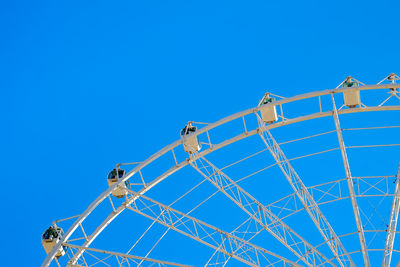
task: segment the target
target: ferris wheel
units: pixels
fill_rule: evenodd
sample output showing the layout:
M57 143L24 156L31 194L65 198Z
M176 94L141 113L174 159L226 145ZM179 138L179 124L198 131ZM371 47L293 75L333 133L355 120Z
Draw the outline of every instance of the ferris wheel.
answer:
M107 176L108 188L91 203L82 214L54 221L42 236L42 243L48 255L41 266L287 266L393 266L400 261L400 240L396 239L400 202L400 145L399 141L400 127L400 77L391 73L376 85L367 85L349 76L334 89L313 92L286 98L267 92L255 107L226 117L214 123L189 122L180 132L180 138L142 162L122 163L116 165Z

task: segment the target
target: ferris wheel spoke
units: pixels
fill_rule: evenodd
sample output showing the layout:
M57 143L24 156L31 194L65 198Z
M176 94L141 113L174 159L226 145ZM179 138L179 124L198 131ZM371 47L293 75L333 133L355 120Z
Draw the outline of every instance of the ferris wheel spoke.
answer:
M345 188L346 179L342 179L307 188L313 196L317 196L316 201L319 206L326 204L331 203L349 198L348 192ZM361 192L360 190L356 191L356 198L365 197L363 198L382 196L390 196L389 188L387 185L389 182L389 178L393 178L393 176L387 176L385 177L354 177L358 184L362 182L365 186ZM295 198L295 193L292 194L266 206L266 207L277 211L275 213L281 220L285 219L305 209L302 205L296 205ZM250 231L246 228L245 224L250 220L247 219L230 233L238 235L238 234L249 233L246 237L241 237L247 241L250 241L262 231L257 229ZM368 180L373 180L374 182L368 182ZM380 182L381 188L377 186ZM323 244L327 244L326 240ZM281 212L285 210L285 213ZM242 229L243 226L246 229Z
M249 242L264 230L264 228L260 227L255 227L255 230L251 231L253 229L250 229L251 225L252 218L250 217L249 217L242 223L231 232L231 234L239 236L242 235L242 237L241 238ZM217 266L222 265L220 266L225 266L230 259L229 257L224 259L223 261L218 261L218 260L219 253L217 249L211 256L205 266ZM210 264L214 258L217 258L217 260L216 260L218 264ZM242 232L241 229L242 227L246 227L245 228ZM246 234L251 236L247 238ZM272 262L271 266L275 265Z
M268 126L269 129L278 128L282 126L334 115L335 116L352 113L383 111L399 111L400 107L393 97L383 104L381 100L376 104L377 105L359 108L345 108L337 110L336 114L332 114L331 107L324 105L331 103L321 101L321 98L328 97L334 93L339 93L350 92L354 90L373 90L370 92L383 92L387 89L396 90L396 99L400 99L398 95L399 84L382 84L380 85L373 85L363 86L356 88L340 88L332 90L331 89L317 92L313 92L284 99L276 102L279 107L284 107L288 103L317 98L319 99L319 112L298 116L298 114L286 114L288 119L278 121ZM245 116L253 117L253 114L259 112L260 108L256 107L232 115L200 129L196 135L205 140L205 135L208 135L209 147L199 153L203 156L213 152L223 147L228 146L238 141L258 134L259 129L253 126L254 124L250 123L246 124ZM185 158L182 162L179 153L175 156L174 149L178 150L182 144L182 139L177 141L165 147L137 166L127 175L121 183L128 179L132 180L132 175L138 173L148 165L159 158L169 153L173 154L175 165L168 170L164 170L162 175L152 180L144 180L139 184L144 186L143 190L140 189L136 190L139 194L145 193L170 175L178 171L190 163ZM110 188L106 190L93 201L72 225L70 225L68 230L60 241L47 256L41 265L44 267L48 266L55 258L56 254L59 250L64 242L71 242L70 237L78 232L80 226L91 214L95 209L100 208L99 206L105 198L109 197L114 188ZM236 136L227 139L223 138L216 143L210 141L209 132L216 128L235 120L243 120L244 126L244 131ZM106 218L104 222L96 228L94 232L90 233L86 231L87 235L84 232L82 239L86 239L86 241L79 250L78 254L85 250L110 223L125 209L125 205L131 200L128 201L120 207L113 207L113 214ZM270 209L282 220L288 216L279 214L271 207ZM356 201L357 194L353 194L351 201ZM321 205L317 198L310 190L312 195L319 205ZM282 205L282 210L286 210L287 206ZM224 189L229 191L235 187ZM302 209L297 209L292 212L297 212ZM368 250L364 249L363 256ZM368 229L363 229L366 234ZM355 181L355 177L349 177ZM336 200L332 195L332 201ZM272 228L275 222L272 220ZM355 184L353 189L357 190ZM386 100L386 96L381 99Z
M328 260L325 256L288 226L274 214L242 188L238 186L235 182L213 164L198 153L193 150L193 156L190 162L193 168L197 170L201 175L207 179L240 208L250 216L250 218L260 225L264 229L274 236L277 240L285 246L304 263L310 266L314 266L318 264L317 262L323 259ZM207 174L202 171L207 170Z
M310 187L308 189L316 201L319 206L329 203L350 198L348 190L346 190L347 186L347 179L342 179ZM378 197L391 196L389 191L390 189L388 185L394 176L379 176L375 177L353 177L353 181L357 184L363 183L363 189L357 188L355 190L355 195L357 199L363 197ZM265 206L270 209L283 220L305 209L303 205L298 205L295 196L295 192L274 202ZM373 179L373 182L368 181Z
M318 205L297 173L272 135L270 131L266 128L266 124L257 115L261 131L258 133L265 144L283 173L308 214L316 226L337 260L342 267L350 263L350 265L354 265L352 260L347 254L346 250L326 218L323 214Z
M266 265L278 261L286 264L298 266L299 265L277 254L264 249L249 242L243 240L231 234L174 209L166 205L160 203L143 195L136 199L138 200L125 207L141 215L159 223L171 229L222 253L251 266L255 266ZM130 190L130 193L135 195L138 194Z
M112 258L112 257L120 264L124 261L126 261L129 265L128 259L134 260L137 263L135 264L139 263L146 262L159 265L160 266L173 266L186 267L190 267L190 265L181 264L177 263L171 262L145 257L135 256L137 255L126 254L110 251L100 249L84 247L83 249L88 253L88 251L95 253L103 254L107 255L106 258L102 259L94 255L91 256L96 259L97 263L92 263L92 265L102 262L103 264L110 265L108 264L107 264L106 260ZM79 250L83 248L80 246L67 243L64 243L63 246L74 249Z
M361 219L358 205L355 193L353 181L349 164L345 145L343 139L338 113L335 102L333 94L331 96L333 107L333 112L332 114L334 119L337 135L338 140L340 147L344 168L346 175L349 192L351 200L359 237L362 252L365 266L368 267L370 266L369 256L368 255L364 232Z
M391 259L392 255L395 236L396 231L400 205L400 192L399 188L400 170L400 162L399 164L398 171L396 176L396 180L395 189L390 215L389 223L387 228L387 232L385 242L385 247L383 255L382 266L386 266L384 267L390 266Z

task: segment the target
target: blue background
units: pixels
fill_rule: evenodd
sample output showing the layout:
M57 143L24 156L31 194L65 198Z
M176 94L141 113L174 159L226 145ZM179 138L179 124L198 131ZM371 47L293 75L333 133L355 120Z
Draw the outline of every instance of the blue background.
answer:
M40 242L40 234L53 220L81 213L106 187L104 177L112 166L119 162L142 161L164 146L178 139L180 129L188 120L212 122L231 114L255 106L266 89L284 97L312 91L336 87L346 76L351 75L368 84L376 83L386 75L399 70L398 1L252 1L85 1L2 1L0 3L0 88L2 128L0 142L2 152L0 158L3 179L1 199L2 218L0 222L2 261L3 266L38 266L46 256Z

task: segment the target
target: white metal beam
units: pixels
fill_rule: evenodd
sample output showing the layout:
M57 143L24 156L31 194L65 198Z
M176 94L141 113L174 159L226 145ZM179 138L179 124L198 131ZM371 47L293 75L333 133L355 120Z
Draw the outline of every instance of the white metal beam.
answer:
M72 244L66 243L61 244L65 247L68 247L73 248L79 250L83 249L87 251L90 251L114 256L126 259L131 259L149 262L161 265L170 266L189 267L192 265L186 265L172 262L154 259L146 257L146 258L134 255L129 254L125 254L111 251L104 250L93 248L88 248Z
M343 245L326 218L323 214L318 205L297 173L274 138L271 133L267 128L266 125L259 116L257 116L260 130L259 135L265 144L292 188L317 228L333 253L341 267L354 264L351 258L347 256L347 252Z
M302 261L309 266L316 266L321 259L328 259L314 247L287 225L268 209L247 192L239 186L230 178L208 160L201 156L195 151L193 151L194 158L193 156L189 163L204 177L208 180L245 212L256 222L272 235ZM207 174L202 171L207 170ZM200 167L198 163L202 163ZM212 169L209 171L206 169Z
M386 267L390 266L391 259L392 255L395 236L396 231L399 212L400 202L400 192L399 188L400 170L400 164L399 162L398 171L396 177L395 189L391 210L388 228L387 229L387 233L385 241L385 248L384 250L382 263L382 267Z
M365 266L370 267L370 264L365 237L357 201L355 194L354 186L350 168L347 155L346 148L344 143L337 110L333 94L331 96L333 107L333 112L332 114L334 119L337 135L338 140L340 147L344 168L346 175L348 187L354 215L357 227L362 252Z
M66 242L79 226L103 200L109 196L112 191L118 184L109 188L96 198L73 224L62 238L62 242ZM138 166L128 173L124 180L119 181L122 183L131 177L145 167L163 155L182 144L182 140L178 140L160 150L144 161ZM232 115L222 119L205 127L200 129L196 134L199 135L219 126L241 117L257 112L258 108L253 108ZM326 112L320 112L287 120L269 125L270 129L304 121L333 115L331 111ZM201 152L201 155L205 155L223 147L245 138L249 137L258 133L258 128L241 134L233 138L224 141L219 144L213 145L213 147ZM333 92L341 92L345 90L349 90L352 88L342 88L338 90L327 90L309 93L285 99L279 101L279 105L309 98L327 95ZM400 106L372 106L364 108L343 109L338 111L339 114L355 113L360 112L389 111L400 110ZM141 190L141 194L146 192L173 173L188 165L188 161L183 161L149 183ZM58 243L46 257L41 266L46 267L51 263L60 247L62 243ZM359 87L360 90L383 89L392 88L392 85L371 85L363 87ZM100 233L108 225L108 221L104 221L103 226L96 229L97 232L88 237L88 245L93 241L90 237L96 238ZM117 216L109 216L111 221Z
M159 223L167 227L188 237L223 253L250 266L264 266L272 262L279 261L288 265L299 266L299 265L277 254L255 245L220 229L174 209L143 195L134 202L130 204L127 208L141 215ZM130 190L130 192L136 196L138 194ZM219 244L224 244L220 248Z

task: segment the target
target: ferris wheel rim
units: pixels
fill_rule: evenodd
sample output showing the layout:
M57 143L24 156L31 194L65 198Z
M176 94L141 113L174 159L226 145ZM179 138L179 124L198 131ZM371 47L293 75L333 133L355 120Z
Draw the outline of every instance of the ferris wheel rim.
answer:
M97 197L88 207L76 220L71 226L66 233L58 246L58 249L62 243L66 242L69 238L79 226L90 214L106 197L110 195L114 188L124 181L128 179L155 160L173 149L183 144L184 139L180 139L163 148L138 165L127 174L124 179L110 187ZM360 91L364 90L400 88L400 84L382 84L378 85L369 85L357 87L331 89L307 93L279 100L273 103L275 107L283 104L319 96L341 93L347 91L359 90ZM228 116L204 127L198 130L195 135L199 135L233 120L260 111L261 107L254 107ZM333 115L333 111L315 113L293 118L288 121L278 122L270 125L270 128L276 128L295 123ZM400 110L400 106L381 106L379 107L363 107L339 110L338 113L341 114L378 111L387 111ZM125 208L121 206L113 212L95 230L93 237L88 244L88 247L94 240ZM148 185L138 192L138 197L150 190L160 182L165 179L170 175L187 165L179 163L174 170L169 169L166 173L170 171L167 175L160 176L153 180ZM256 134L255 132L248 132L240 138L219 146L202 151L205 155L214 151L220 148ZM57 250L57 246L48 254L42 265L43 267L49 265L54 258Z

